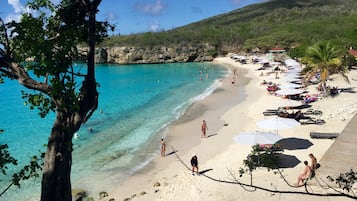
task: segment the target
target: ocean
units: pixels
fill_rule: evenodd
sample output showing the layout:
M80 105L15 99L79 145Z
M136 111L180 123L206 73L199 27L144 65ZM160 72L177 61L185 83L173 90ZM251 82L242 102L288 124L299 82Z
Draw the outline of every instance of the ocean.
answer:
M72 188L80 188L85 189L91 193L108 190L112 186L123 180L150 162L153 158L159 154L159 139L166 135L168 125L182 115L191 104L204 98L213 92L220 84L219 80L223 78L228 72L225 68L208 63L177 63L171 64L119 65L96 65L96 77L99 84L99 106L97 110L87 123L76 133L76 137L73 141L74 145L72 171ZM6 131L0 135L0 144L7 143L11 154L19 160L19 167L27 163L31 156L45 151L45 146L55 117L55 113L50 113L45 119L40 118L36 110L30 110L21 97L21 90L29 91L14 81L5 79L5 84L0 84L0 115L0 128ZM13 187L0 198L0 200L39 200L41 177L23 183L20 189ZM0 176L0 188L6 188L9 177ZM18 167L11 166L8 171L8 176L16 171ZM75 68L82 68L81 63Z

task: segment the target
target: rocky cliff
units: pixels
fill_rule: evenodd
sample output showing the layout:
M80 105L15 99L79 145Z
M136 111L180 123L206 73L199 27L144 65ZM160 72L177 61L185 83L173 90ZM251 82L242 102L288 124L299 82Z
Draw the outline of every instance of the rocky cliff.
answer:
M104 63L127 64L140 64L163 63L186 62L195 62L212 61L214 55L216 51L214 47L208 44L203 44L196 46L189 46L167 47L164 46L156 47L105 47L97 48L95 54L95 63ZM78 60L83 60L87 54L87 50L80 47L80 52L81 58Z

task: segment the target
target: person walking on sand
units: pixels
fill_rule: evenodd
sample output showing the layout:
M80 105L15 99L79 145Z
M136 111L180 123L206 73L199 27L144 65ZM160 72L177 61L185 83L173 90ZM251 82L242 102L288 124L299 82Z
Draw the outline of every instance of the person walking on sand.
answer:
M307 161L304 161L305 167L303 173L302 173L298 176L297 183L294 184L295 186L299 186L304 183L304 180L308 179L310 177L311 171L311 167L309 166Z
M166 144L163 137L162 139L161 137L161 155L163 158L166 154L165 155L166 148Z
M198 159L196 155L197 154L193 154L193 155L190 162L192 167L192 175L196 175L194 173L196 169L196 172L199 176L198 163Z
M202 131L201 138L206 138L206 132L208 128L205 120L203 120L201 127L201 133Z

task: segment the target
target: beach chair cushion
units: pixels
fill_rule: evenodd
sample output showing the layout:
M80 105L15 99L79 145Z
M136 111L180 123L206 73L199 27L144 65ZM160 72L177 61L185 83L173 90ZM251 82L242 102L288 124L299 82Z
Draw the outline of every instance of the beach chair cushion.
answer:
M332 133L316 132L310 132L310 136L311 138L324 139L332 139L338 137L339 133Z

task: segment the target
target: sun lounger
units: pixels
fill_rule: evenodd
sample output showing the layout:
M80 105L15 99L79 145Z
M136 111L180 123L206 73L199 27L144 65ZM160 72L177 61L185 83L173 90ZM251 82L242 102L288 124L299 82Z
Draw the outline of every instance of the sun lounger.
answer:
M311 138L324 139L332 139L338 137L339 133L331 133L315 132L310 132L310 136Z
M276 111L267 111L263 112L263 115L266 116L271 116L278 115L278 112Z
M302 119L299 121L301 125L315 124L320 125L325 124L325 121L322 119L310 118L308 119Z
M322 111L318 110L309 109L304 112L303 113L307 115L322 115Z

